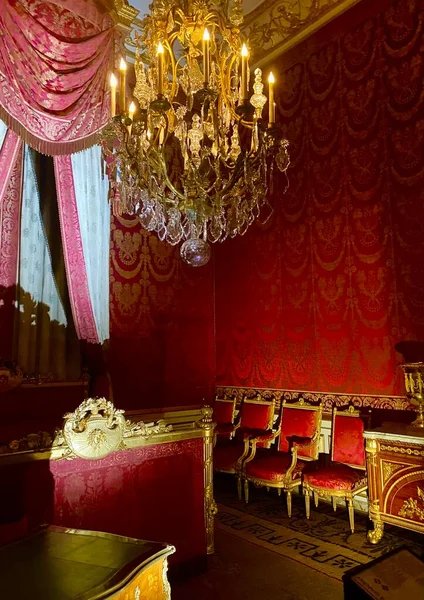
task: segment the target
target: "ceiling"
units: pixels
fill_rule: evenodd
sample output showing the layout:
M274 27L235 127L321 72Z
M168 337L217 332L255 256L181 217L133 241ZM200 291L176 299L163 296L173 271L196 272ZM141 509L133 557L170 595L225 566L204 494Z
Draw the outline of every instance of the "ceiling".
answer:
M270 62L277 57L300 42L327 23L361 0L243 0L245 19L242 29L252 51L252 66L260 66ZM129 0L131 6L139 10L138 18L149 12L149 5L152 0Z
M145 14L149 12L149 5L152 0L130 0L130 4L135 8L139 10L139 17L141 17ZM261 4L261 0L243 0L243 5L245 14L247 14L256 8Z

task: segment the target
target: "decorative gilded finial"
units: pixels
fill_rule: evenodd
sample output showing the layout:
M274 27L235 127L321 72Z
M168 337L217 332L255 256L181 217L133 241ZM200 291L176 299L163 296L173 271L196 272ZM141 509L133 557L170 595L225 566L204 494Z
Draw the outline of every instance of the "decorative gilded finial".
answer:
M263 108L267 101L266 97L263 93L264 84L262 82L262 72L260 68L256 68L255 71L255 78L253 86L254 92L252 96L250 101L252 105L255 109L255 118L260 119L262 115Z

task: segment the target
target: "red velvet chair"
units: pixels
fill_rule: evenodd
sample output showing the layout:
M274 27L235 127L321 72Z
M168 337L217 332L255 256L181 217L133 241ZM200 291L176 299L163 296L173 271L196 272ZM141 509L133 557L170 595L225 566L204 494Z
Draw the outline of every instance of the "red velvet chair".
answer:
M214 445L216 445L217 440L232 439L236 430L240 425L240 421L235 424L236 402L236 398L231 399L225 398L220 398L216 397L213 407L213 419L216 424L214 431Z
M250 452L243 464L243 473L245 500L248 504L249 494L249 481L256 485L277 488L280 496L282 490L286 491L288 515L291 516L291 498L292 490L300 485L302 472L307 462L317 460L319 453L319 446L322 412L322 406L310 406L302 399L291 405L283 401L279 426L274 436L278 441L275 451L258 448L259 443L263 440L259 436L250 441Z
M247 455L249 450L249 441L259 436L261 437L259 445L268 447L274 438L273 426L275 406L275 399L270 401L263 400L259 394L255 399L244 398L240 411L240 418L234 430L234 435L233 439L221 440L218 436L218 441L214 449L213 459L214 469L217 472L233 474L237 476L237 483L239 499L241 499L242 484L241 477L241 469L244 459Z
M364 441L363 437L364 423L358 410L357 412L352 405L347 411L339 412L334 407L332 423L331 463L329 466L320 468L313 472L303 474L303 489L305 497L306 513L307 518L310 519L310 496L314 494L315 504L317 507L319 498L332 498L334 511L336 508L337 498L344 498L348 505L349 519L351 531L354 532L354 515L353 498L367 489Z

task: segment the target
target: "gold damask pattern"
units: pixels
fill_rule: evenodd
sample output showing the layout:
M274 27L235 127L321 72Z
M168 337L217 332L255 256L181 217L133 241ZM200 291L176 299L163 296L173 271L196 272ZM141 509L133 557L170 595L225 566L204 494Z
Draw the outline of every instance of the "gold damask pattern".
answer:
M134 218L114 217L111 228L111 275L110 279L111 291L111 312L112 328L115 333L149 336L153 322L152 312L156 310L166 310L173 302L174 291L171 286L166 285L166 293L161 293L161 284L166 284L173 280L177 266L178 255L170 245L160 242L157 237L142 229L138 219Z
M286 137L290 140L291 165L289 191L281 197L277 185L274 196L275 216L266 227L257 227L242 239L217 247L216 280L217 379L218 385L285 390L324 390L329 394L343 391L375 399L377 405L404 407L408 402L391 398L405 393L394 345L401 339L424 339L424 104L423 17L421 4L416 0L393 1L385 11L360 23L363 2L352 10L352 20L343 19L343 27L360 22L342 35L335 20L333 40L324 44L320 37L307 43L320 49L289 68L283 57L277 65L280 84L277 107ZM298 57L306 56L307 45L299 47Z
M110 267L110 322L111 336L109 352L109 362L116 403L131 408L201 404L211 401L214 382L213 313L213 280L212 263L201 269L194 269L183 264L179 254L179 248L160 241L156 234L151 234L142 228L137 218L127 218L113 215L111 226Z

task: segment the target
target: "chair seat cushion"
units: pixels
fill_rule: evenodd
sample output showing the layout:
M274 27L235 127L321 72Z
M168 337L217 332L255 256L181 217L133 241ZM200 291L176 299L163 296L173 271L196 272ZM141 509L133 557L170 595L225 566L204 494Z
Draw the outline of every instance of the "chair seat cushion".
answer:
M216 445L213 452L213 461L214 469L227 471L234 470L238 459L242 456L244 449L244 444L240 442L229 442Z
M329 490L352 491L366 484L366 475L364 471L354 469L345 465L334 464L317 470L313 472L304 473L303 481L313 487Z
M258 452L253 461L246 464L246 473L247 477L251 477L273 483L277 483L282 482L291 463L292 458L291 454L281 452L277 453L272 453L269 451L264 450L262 453ZM300 475L305 465L302 461L298 461L294 472L291 477L295 479Z

